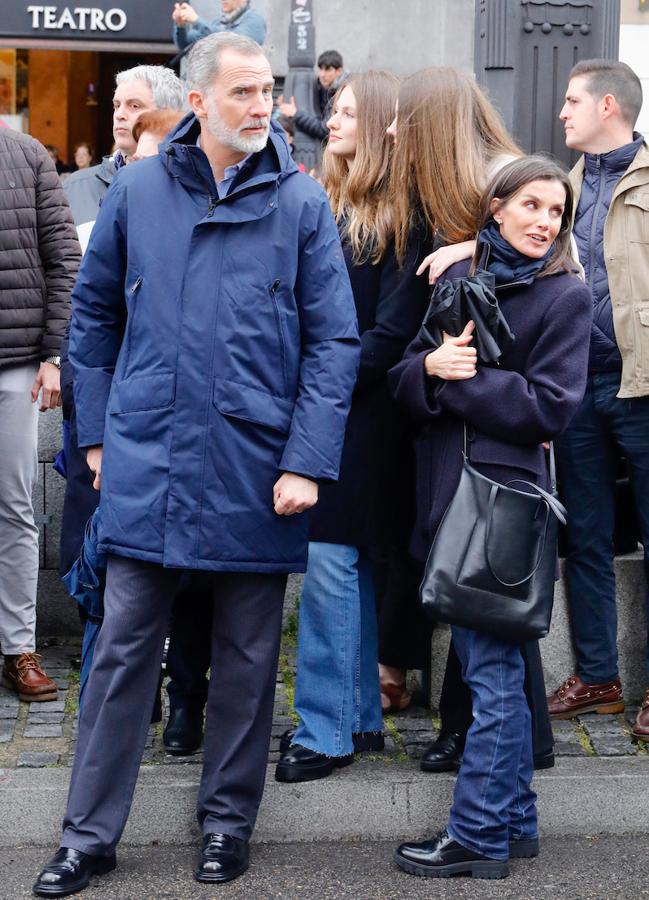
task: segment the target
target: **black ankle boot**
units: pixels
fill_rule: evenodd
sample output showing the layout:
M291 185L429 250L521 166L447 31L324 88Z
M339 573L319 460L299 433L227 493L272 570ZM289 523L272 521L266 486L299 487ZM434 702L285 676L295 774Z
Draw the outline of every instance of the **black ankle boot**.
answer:
M460 765L462 753L464 748L465 736L456 733L441 731L437 739L426 748L421 758L420 767L422 771L438 773L458 770Z
M175 756L191 755L199 749L202 743L203 735L203 710L190 706L171 706L168 721L163 733L163 744L168 753Z

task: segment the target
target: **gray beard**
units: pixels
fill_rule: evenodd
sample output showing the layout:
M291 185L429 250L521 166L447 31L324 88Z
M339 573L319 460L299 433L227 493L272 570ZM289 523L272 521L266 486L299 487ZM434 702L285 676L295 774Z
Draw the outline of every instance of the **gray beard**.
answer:
M236 129L231 129L224 124L211 98L207 102L207 127L214 138L222 145L247 154L255 153L263 150L268 141L269 131L268 126L264 134L245 137Z

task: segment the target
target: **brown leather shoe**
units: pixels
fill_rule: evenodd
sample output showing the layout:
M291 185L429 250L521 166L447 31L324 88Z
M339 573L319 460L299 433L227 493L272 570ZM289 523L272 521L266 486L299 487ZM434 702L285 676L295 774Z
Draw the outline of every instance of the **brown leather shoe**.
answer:
M33 653L25 653L17 656L5 656L2 674L2 684L18 693L19 699L28 702L41 702L57 700L58 690L56 683L46 675L39 663L40 655Z
M632 731L632 735L637 739L642 741L649 742L649 688L645 693L643 701L637 715Z
M619 678L605 684L586 684L574 673L548 698L548 706L550 717L557 719L568 719L587 713L614 714L623 712L625 706L622 696L622 687Z

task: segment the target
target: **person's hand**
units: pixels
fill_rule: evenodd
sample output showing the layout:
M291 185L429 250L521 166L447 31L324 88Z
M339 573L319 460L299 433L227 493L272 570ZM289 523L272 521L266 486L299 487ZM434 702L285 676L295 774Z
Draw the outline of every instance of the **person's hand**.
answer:
M32 404L38 401L39 392L41 395L41 402L39 408L41 412L61 406L60 379L60 371L58 367L50 363L43 362L40 366L31 390L31 394Z
M88 466L95 476L93 483L93 488L97 491L99 491L101 486L101 474L103 451L103 446L99 445L99 446L88 448L86 452L86 460Z
M280 94L277 103L280 114L288 118L292 118L296 115L297 109L294 97L291 97L290 101L285 101L284 96Z
M305 511L315 505L318 499L318 486L316 482L302 476L287 472L281 476L274 486L273 493L274 510L276 514L288 516Z
M199 17L198 15L189 3L184 2L182 3L175 3L172 18L175 24L181 27L195 23Z
M476 245L476 241L467 241L453 244L442 247L425 257L415 273L419 276L429 267L428 277L430 285L434 285L438 279L452 265L462 260L467 259L472 257L475 251Z
M475 348L467 346L472 341L475 325L473 321L469 321L459 337L452 337L444 333L442 346L428 354L425 358L425 372L430 377L436 377L446 380L465 380L476 376L477 353Z

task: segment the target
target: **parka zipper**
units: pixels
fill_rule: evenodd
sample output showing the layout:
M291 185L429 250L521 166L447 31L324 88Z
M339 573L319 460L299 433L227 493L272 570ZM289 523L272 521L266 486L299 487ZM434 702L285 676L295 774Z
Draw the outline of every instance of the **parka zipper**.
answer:
M269 291L273 305L273 309L276 321L276 325L280 347L280 352L282 368L283 382L284 390L287 391L288 380L287 375L286 352L284 337L279 306L276 295L281 283L280 279L275 279L269 289Z
M128 372L131 353L131 344L133 324L135 316L135 305L128 311L125 339L126 348L125 371ZM140 288L144 278L140 275L136 279L129 292L132 300L134 300L137 293Z

